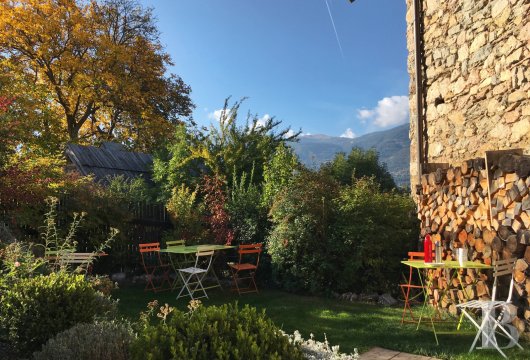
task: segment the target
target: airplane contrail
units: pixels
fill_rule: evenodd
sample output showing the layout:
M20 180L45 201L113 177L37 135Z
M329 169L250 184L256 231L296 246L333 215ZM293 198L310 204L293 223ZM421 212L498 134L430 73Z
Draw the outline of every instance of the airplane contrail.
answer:
M340 40L338 34L334 21L329 5L328 0L325 0L325 1L332 25L333 28L335 33L337 42L341 53L342 58L344 58L344 55Z

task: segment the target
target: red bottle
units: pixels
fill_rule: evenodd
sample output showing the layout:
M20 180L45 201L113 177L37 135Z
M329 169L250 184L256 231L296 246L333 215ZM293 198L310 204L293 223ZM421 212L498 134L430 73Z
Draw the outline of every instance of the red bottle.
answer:
M432 243L431 238L429 234L428 233L425 237L424 244L424 262L427 263L432 263Z

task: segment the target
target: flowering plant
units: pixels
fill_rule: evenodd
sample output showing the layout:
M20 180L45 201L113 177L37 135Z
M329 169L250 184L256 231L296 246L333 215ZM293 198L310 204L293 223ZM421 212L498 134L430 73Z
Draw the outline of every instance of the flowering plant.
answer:
M296 330L292 335L284 333L284 335L288 337L290 343L300 345L302 351L305 358L309 360L359 360L360 358L356 347L353 354L349 354L339 353L339 345L331 346L329 343L325 334L324 333L325 338L324 342L320 342L314 339L314 335L310 333L310 339L304 340L298 330Z

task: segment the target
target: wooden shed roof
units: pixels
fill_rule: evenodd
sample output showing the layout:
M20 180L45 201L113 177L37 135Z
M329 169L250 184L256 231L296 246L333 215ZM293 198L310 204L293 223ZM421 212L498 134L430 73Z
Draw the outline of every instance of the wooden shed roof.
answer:
M152 155L143 153L126 151L120 144L114 143L104 143L101 147L89 146L83 146L75 144L68 144L65 152L67 157L82 175L86 175L93 174L97 182L107 183L109 178L122 175L129 179L140 177L150 180L152 170Z

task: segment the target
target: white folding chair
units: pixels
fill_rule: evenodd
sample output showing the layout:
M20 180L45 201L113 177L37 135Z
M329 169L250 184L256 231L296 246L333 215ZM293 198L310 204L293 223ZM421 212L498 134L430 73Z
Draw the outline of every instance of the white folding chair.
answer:
M199 249L196 254L195 266L177 270L184 284L179 293L177 299L181 297L189 296L193 299L203 298L204 297L209 298L202 284L202 280L209 271L211 266L214 253L214 250L201 250ZM194 297L194 293L201 290L204 295L198 297ZM187 294L183 292L186 290Z
M510 309L511 300L513 292L513 272L516 259L511 257L511 259L496 261L493 272L494 280L491 300L473 300L457 305L462 311L465 316L473 323L478 330L477 334L469 351L470 354L475 347L478 349L497 349L504 358L508 358L501 349L510 348L517 345L520 349L524 349L518 342L519 334L516 328L510 324L516 315ZM506 301L502 301L496 300L498 277L507 275L511 275L509 293ZM499 347L495 335L498 328L498 333L506 337L509 341L508 345L504 347ZM481 311L482 315L482 320L480 325L470 314L471 310ZM476 346L478 339L482 334L482 347L477 347ZM497 311L499 311L499 315L495 316Z

